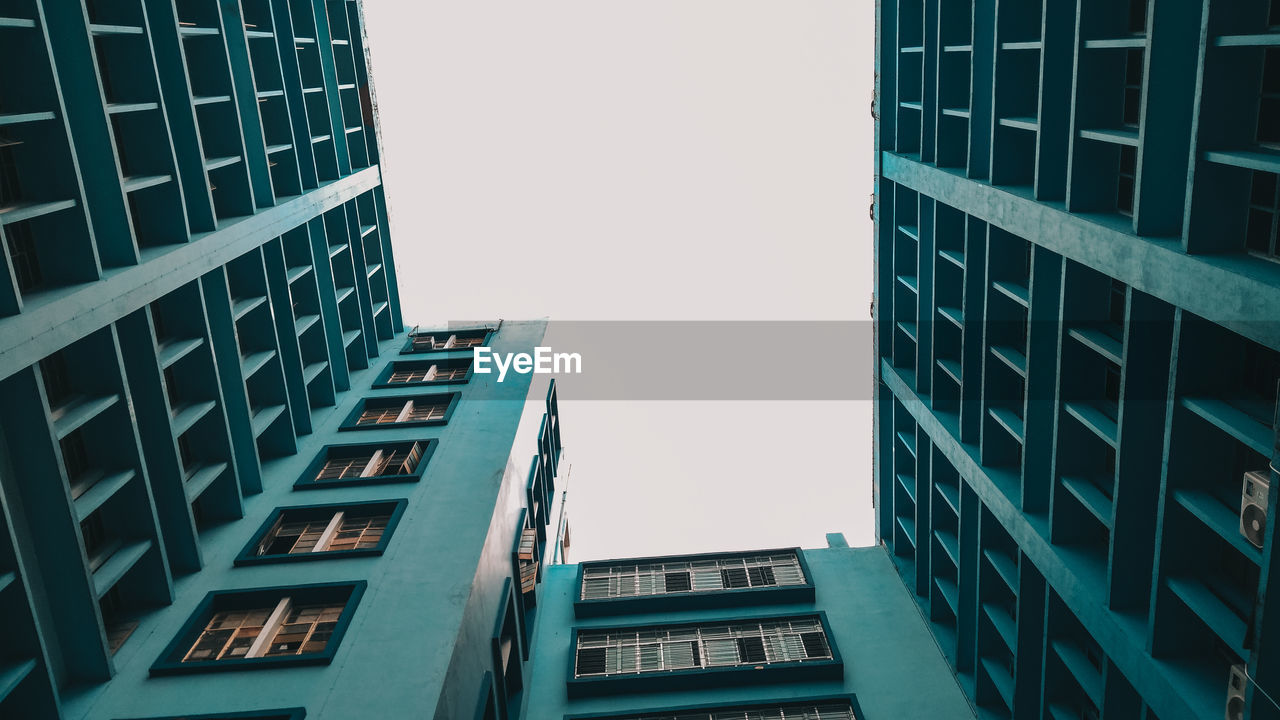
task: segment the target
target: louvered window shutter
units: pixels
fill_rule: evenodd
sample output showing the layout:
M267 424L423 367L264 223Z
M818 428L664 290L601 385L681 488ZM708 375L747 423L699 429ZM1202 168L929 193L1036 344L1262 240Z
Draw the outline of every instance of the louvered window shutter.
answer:
M636 595L637 580L634 569L629 568L626 572L618 577L616 596L630 597Z
M805 659L805 653L803 643L798 635L787 633L778 636L780 651L777 661L782 662L791 662Z
M652 595L658 592L656 580L654 573L647 569L641 568L637 576L636 585L636 594L641 595Z
M607 648L579 648L577 658L577 675L580 676L606 673L606 654Z
M807 632L800 635L805 654L809 658L827 658L831 657L830 649L823 633L819 632Z
M584 578L583 595L583 599L598 599L610 597L610 577L597 577L595 578Z
M535 528L523 528L520 541L518 548L518 556L520 560L533 560L537 537L537 532Z
M802 584L804 579L799 567L798 560L793 556L775 556L773 560L772 570L777 584Z
M690 581L690 575L688 571L681 571L677 572L667 572L664 577L665 591L671 593L689 592L691 588Z
M400 467L399 474L407 475L413 473L422 456L422 444L415 442L403 464Z
M693 589L699 591L714 590L723 589L723 580L718 568L714 562L708 563L694 563L692 569L692 577Z
M737 643L740 661L745 664L760 663L766 662L767 658L764 647L762 638L758 637L743 637L737 639Z
M620 647L615 647L609 648L609 658L612 665L608 672L615 673L630 673L636 671L637 661L637 646L629 643Z
M744 588L749 586L747 573L745 569L740 567L722 568L721 573L723 587L728 589L739 588Z
M520 569L522 592L527 594L534 591L536 587L538 565L538 561L522 561Z
M654 671L662 669L662 645L655 643L640 645L638 649L639 663L639 671L643 672Z
M676 641L667 643L663 647L665 669L677 669L690 668L699 666L697 641Z
M727 638L705 639L703 643L706 652L707 666L714 666L735 665L739 663L738 647L735 639Z

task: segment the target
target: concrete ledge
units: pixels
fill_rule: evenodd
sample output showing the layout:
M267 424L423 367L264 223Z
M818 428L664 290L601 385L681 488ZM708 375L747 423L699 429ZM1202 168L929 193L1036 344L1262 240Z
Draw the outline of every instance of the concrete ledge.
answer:
M59 290L41 304L27 307L18 315L0 319L0 379L4 379L68 345L112 323L163 296L321 214L381 185L380 168L374 165L253 214L229 222L215 232L192 236L189 242L162 253L146 254L138 265L107 272L97 281Z
M1280 265L1243 255L1187 255L1179 238L1142 237L1104 224L1110 217L1067 213L1061 203L1039 202L1015 187L999 187L893 153L879 153L884 177L1043 247L1113 277L1141 291L1221 325L1273 349L1280 349Z

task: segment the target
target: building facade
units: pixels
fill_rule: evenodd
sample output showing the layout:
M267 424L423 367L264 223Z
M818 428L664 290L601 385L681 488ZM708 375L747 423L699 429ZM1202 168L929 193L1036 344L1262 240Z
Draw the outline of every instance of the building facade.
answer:
M404 332L379 162L381 154L360 3L347 0L135 0L75 3L8 0L0 4L0 242L5 269L0 288L0 718L238 718L469 717L484 686L506 707L529 652L528 635L544 558L555 551L560 430L555 388L543 377L513 374L501 384L471 373L471 347L485 343L500 352L528 352L543 338L544 322L495 324Z
M1271 523L1277 492L1277 383L1280 379L1280 195L1280 1L1036 0L885 0L878 4L876 127L876 494L878 531L981 718L1274 718L1280 710L1280 656L1266 639L1280 630L1280 593L1267 593L1276 557Z
M741 720L748 717L781 720L859 720L881 718L973 719L973 713L883 547L849 549L840 537L830 548L814 550L787 549L616 560L548 567L540 593L530 687L524 717L530 720L671 720Z

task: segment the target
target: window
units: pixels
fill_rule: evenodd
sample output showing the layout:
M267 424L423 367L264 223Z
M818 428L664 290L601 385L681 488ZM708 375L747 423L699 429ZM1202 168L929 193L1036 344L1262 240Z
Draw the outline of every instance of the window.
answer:
M1131 49L1126 52L1125 67L1125 78L1122 114L1122 123L1127 126L1135 127L1140 123L1141 103L1142 95L1144 51L1140 49Z
M8 206L22 201L23 197L14 149L21 141L12 140L0 134L0 206Z
M434 439L377 445L367 444L330 446L322 453L295 484L295 489L417 480L422 474L435 446Z
M411 400L405 402L403 406L396 408L371 408L364 411L357 423L358 425L395 423L443 419L447 404L439 403L418 403Z
M834 659L822 622L816 617L772 621L748 622L723 625L692 625L668 628L656 627L579 632L577 636L575 677L608 676L718 667L751 666Z
M1271 259L1280 259L1280 243L1277 230L1280 225L1280 186L1276 174L1254 170L1246 226L1246 247L1249 252Z
M468 349L485 345L490 335L493 331L487 328L469 330L451 331L417 332L410 333L409 340L409 345L405 352L433 352Z
M805 576L796 553L789 552L698 560L682 560L676 557L668 561L639 564L611 565L584 566L581 599L586 600L767 587L806 584Z
M546 471L546 477L553 482L557 472L558 456L552 434L549 414L544 414L539 431L538 444L540 460Z
M79 527L90 571L95 572L121 547L122 542L111 534L104 521L103 514L100 510L91 514L79 523Z
M43 275L41 270L33 236L30 230L29 223L24 221L7 225L5 231L10 261L20 291L26 293L36 289L43 283Z
M71 390L67 366L63 353L60 351L41 360L39 366L48 402L51 408L56 408L71 396Z
M481 690L477 705L475 716L475 720L498 720L497 707L494 699L493 688L493 677L491 672L486 671L481 682Z
M169 334L166 328L161 302L153 302L149 306L155 337L158 343L163 343Z
M323 559L341 552L343 556L377 554L383 552L406 504L404 500L284 508L278 509L236 560L238 565L271 560Z
M1147 0L1130 0L1129 5L1129 32L1137 34L1145 34L1146 28Z
M859 720L849 701L798 702L788 702L783 704L755 705L748 707L730 707L703 709L685 709L609 718L609 720Z
M178 437L177 444L178 451L183 473L189 476L199 463L193 450L187 433Z
M534 623L537 604L537 584L540 578L540 558L542 547L536 530L528 525L533 519L526 507L520 511L517 523L511 554L511 572L519 589L513 593L515 610L520 620L519 625L522 649L525 661L529 659L530 646L528 634Z
M1116 325L1123 327L1125 321L1127 301L1126 297L1127 291L1127 286L1123 283L1115 279L1111 280L1108 308L1108 321Z
M1280 390L1280 352L1276 352L1250 341L1246 341L1244 348L1242 387L1246 393L1251 394L1254 398L1244 398L1241 407L1265 425L1272 424Z
M77 429L59 441L59 445L68 479L71 485L73 499L77 498L89 487L82 481L78 481L89 469L87 451L81 431Z
M1104 372L1103 395L1104 399L1103 411L1113 419L1117 419L1121 392L1121 368L1107 361Z
M218 612L214 614L184 658L183 662L278 656L289 656L323 651L330 639L344 606L340 604L306 605L295 605L291 597L284 597L273 607Z
M391 383L400 383L425 382L429 378L433 376L436 366L432 366L425 370L413 370L415 369L394 371L387 382Z
M1132 216L1133 208L1136 177L1136 148L1122 145L1119 149L1119 158L1117 176L1116 209L1122 214Z
M512 584L509 579L503 583L502 598L494 633L491 639L495 678L495 687L498 691L499 699L505 706L507 711L506 716L513 718L519 714L523 684L523 674L522 659L525 653L522 647L520 621L516 611L516 604L513 599Z
M556 383L553 377L550 382L545 402L547 421L551 443L552 455L557 464L562 450L562 442L559 424L558 399Z
M393 362L374 386L378 388L412 385L443 384L455 384L468 382L471 369L471 359L442 360L438 362L414 361L405 361Z
M446 423L460 396L457 392L422 396L366 399L348 419L342 430L347 430L396 425L426 425Z
M175 414L182 405L182 401L178 389L178 384L174 370L171 366L163 371L163 384L171 412Z
M114 655L128 639L139 624L138 620L127 617L124 612L124 605L121 600L119 583L106 593L99 602L100 611L103 618L104 627L110 653Z
M365 582L334 583L211 593L188 621L187 627L170 645L151 669L152 676L214 669L229 669L296 664L326 664L331 660L365 587Z
M537 541L537 529L527 527L522 530L517 551L519 562L521 592L527 594L535 591L538 574Z
M370 456L362 454L352 457L342 457L328 460L317 476L317 480L378 476L386 474L401 475L411 473L420 457L421 447L417 442L409 450L394 451L375 450Z
M1257 142L1265 147L1276 149L1280 148L1280 51L1275 48L1265 48L1263 56L1262 78L1260 86L1256 136ZM1276 13L1273 2L1272 14Z

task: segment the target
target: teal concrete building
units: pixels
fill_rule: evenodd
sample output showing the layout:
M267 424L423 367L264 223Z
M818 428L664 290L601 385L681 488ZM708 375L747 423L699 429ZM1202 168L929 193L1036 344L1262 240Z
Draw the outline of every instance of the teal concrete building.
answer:
M982 718L1230 719L1280 717L1280 645L1280 593L1267 592L1278 561L1273 529L1278 491L1277 384L1280 379L1280 182L1280 3L1275 0L884 0L878 4L875 167L876 493L878 532L975 708Z
M540 593L525 719L540 720L871 720L878 718L929 718L933 720L973 720L973 712L884 547L848 548L838 535L832 547L814 550L796 548L602 561L547 567Z
M0 427L0 719L64 719L467 717L486 702L506 718L518 711L543 563L558 547L559 410L554 385L544 376L510 374L502 384L471 371L471 348L484 343L498 352L528 352L543 338L543 321L407 330L401 314L380 164L381 152L360 2L345 0L3 0L0 14Z

